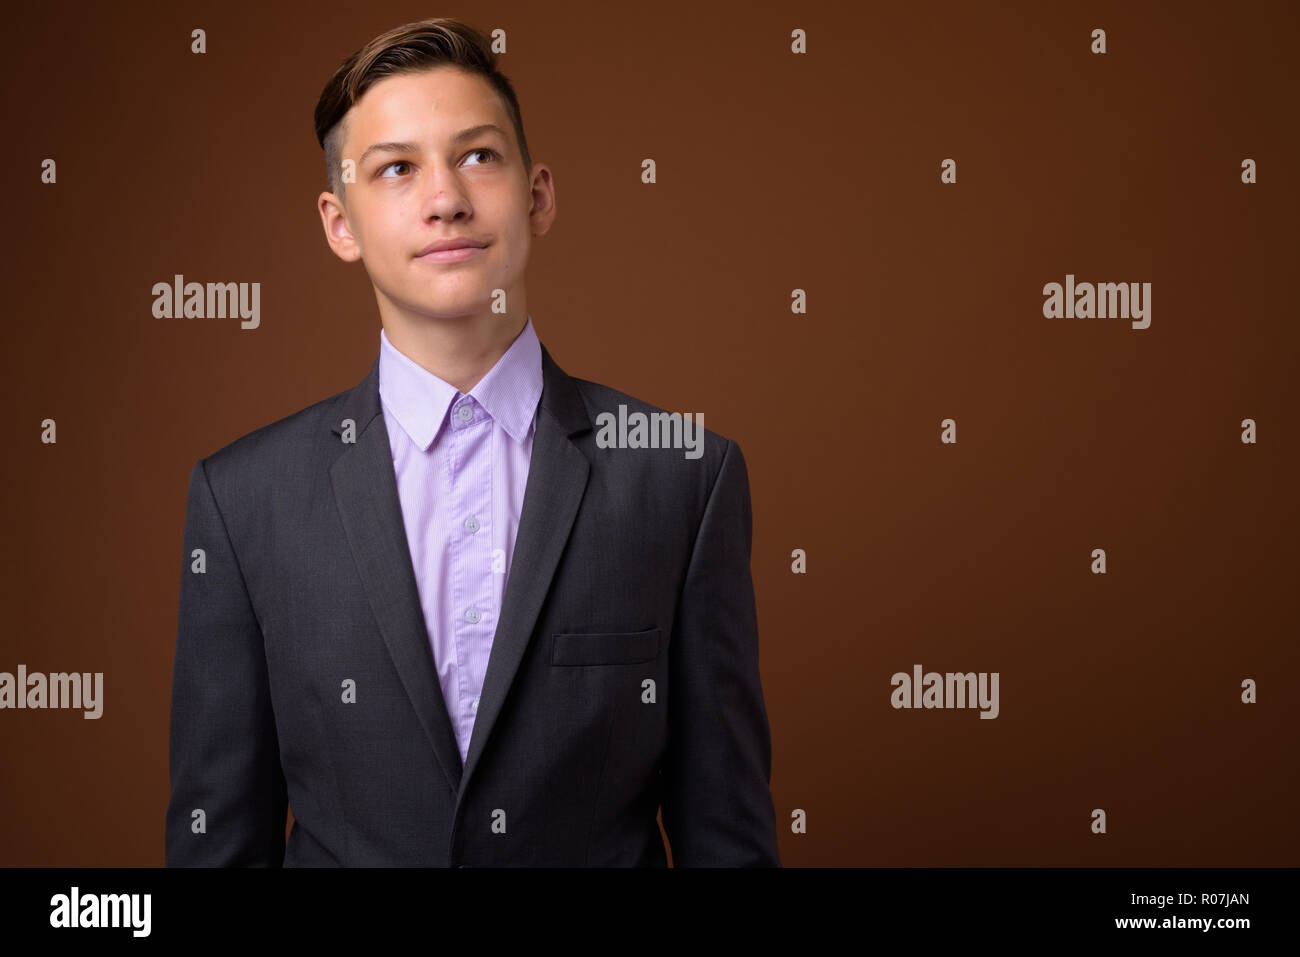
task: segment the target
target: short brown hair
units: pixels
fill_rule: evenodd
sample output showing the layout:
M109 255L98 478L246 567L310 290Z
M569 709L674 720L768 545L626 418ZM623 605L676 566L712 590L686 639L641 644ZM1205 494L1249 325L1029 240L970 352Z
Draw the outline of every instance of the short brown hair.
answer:
M449 18L432 18L396 27L376 37L342 62L321 93L314 114L316 138L324 151L330 191L345 200L340 167L344 117L352 106L373 84L386 77L415 73L439 66L453 66L486 79L501 97L514 127L526 173L532 168L518 101L510 81L496 67L497 57L487 38L463 22Z

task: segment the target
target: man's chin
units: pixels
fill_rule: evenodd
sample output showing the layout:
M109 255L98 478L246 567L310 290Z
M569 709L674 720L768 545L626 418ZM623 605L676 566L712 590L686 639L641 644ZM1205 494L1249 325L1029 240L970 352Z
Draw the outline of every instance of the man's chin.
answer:
M426 301L415 303L410 311L415 318L451 323L470 322L490 314L490 303L486 301L459 303L451 303L443 301Z

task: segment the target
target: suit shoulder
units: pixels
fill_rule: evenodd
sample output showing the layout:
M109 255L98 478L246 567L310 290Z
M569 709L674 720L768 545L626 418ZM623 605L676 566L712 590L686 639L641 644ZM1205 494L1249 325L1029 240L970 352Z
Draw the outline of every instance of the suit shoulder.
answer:
M343 401L353 389L346 389L310 404L299 410L244 434L201 459L210 476L234 473L248 475L251 469L261 469L304 459L311 450L330 439L330 426L337 412L341 414Z
M604 426L607 436L618 431L620 422L629 423L629 430L639 422L644 425L647 435L664 436L672 431L669 417L678 415L694 423L694 427L682 430L685 442L690 443L689 435L696 431L702 432L703 438L696 443L703 449L692 457L693 449L680 447L632 449L633 455L622 454L626 447L595 443L597 452L612 454L625 463L641 462L650 468L660 469L668 465L697 476L701 471L711 478L717 474L729 446L733 446L732 455L739 451L739 445L724 435L703 425L703 411L672 412L635 396L594 381L572 377L587 410L594 431L598 436Z

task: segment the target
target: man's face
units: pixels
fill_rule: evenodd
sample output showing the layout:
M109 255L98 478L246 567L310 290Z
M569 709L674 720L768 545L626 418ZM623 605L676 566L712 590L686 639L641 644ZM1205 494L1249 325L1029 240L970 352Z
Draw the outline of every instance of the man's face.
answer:
M520 293L532 235L546 233L555 213L549 170L539 163L530 181L504 104L485 79L443 65L417 74L389 77L371 86L346 115L342 159L355 161L355 182L346 183L346 213L332 193L323 193L318 203L329 244L345 262L362 258L377 292L381 313L450 318L487 315L491 309L495 289L505 290L509 311L512 291ZM483 248L421 254L430 245L445 240L472 240Z

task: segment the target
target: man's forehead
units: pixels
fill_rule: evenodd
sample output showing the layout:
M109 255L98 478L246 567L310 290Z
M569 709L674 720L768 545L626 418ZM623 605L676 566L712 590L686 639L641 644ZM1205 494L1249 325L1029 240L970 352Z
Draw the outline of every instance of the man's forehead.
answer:
M437 130L440 134L451 135L468 128L489 125L508 128L509 123L503 104L485 78L450 67L443 66L415 74L403 74L384 78L368 88L348 112L345 128L351 146L365 148L364 139L368 142L378 139L409 139L411 133Z
M412 109L450 115L472 111L492 113L481 122L495 121L504 111L499 98L484 77L444 66L412 74L401 74L381 79L368 88L350 110L360 118L381 118L398 113L407 117Z

